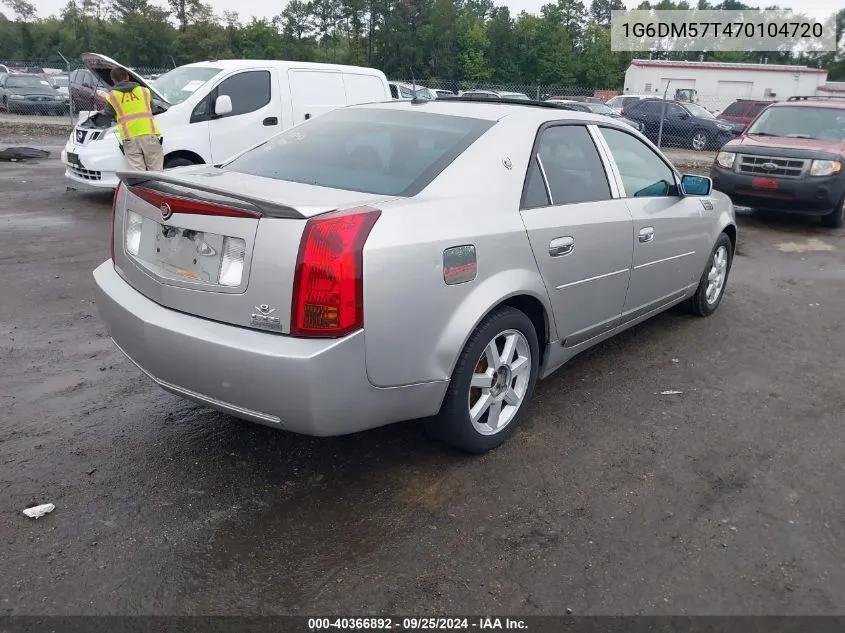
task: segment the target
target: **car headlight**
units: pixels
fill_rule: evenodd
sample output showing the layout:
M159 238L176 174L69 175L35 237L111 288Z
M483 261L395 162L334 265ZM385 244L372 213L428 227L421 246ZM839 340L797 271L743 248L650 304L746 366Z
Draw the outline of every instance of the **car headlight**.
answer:
M735 161L736 155L734 152L729 152L719 151L716 157L716 164L725 169L731 169L733 166Z
M62 101L64 100L64 96L60 95L56 95L51 98L56 101Z
M9 96L10 101L11 100L24 100L25 97L21 95L13 95L15 94Z
M825 160L813 160L811 164L810 171L810 176L829 176L840 172L843 164L839 161Z
M716 126L719 129L726 131L730 131L734 128L732 126L720 123L717 123Z

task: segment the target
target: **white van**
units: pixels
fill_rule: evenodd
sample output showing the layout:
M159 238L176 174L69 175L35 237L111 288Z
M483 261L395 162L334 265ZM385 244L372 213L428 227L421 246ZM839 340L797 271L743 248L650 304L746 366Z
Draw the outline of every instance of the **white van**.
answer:
M392 100L385 74L376 69L340 65L270 60L212 60L178 67L150 83L128 68L131 80L150 88L153 94L153 109L163 138L164 168L197 164L215 164L255 145L289 127L330 110L348 105ZM70 188L114 189L118 183L116 172L130 169L121 151L113 119L97 112L82 112L61 155ZM107 87L111 85L110 70L122 66L112 59L98 54L87 53L82 55L83 62Z

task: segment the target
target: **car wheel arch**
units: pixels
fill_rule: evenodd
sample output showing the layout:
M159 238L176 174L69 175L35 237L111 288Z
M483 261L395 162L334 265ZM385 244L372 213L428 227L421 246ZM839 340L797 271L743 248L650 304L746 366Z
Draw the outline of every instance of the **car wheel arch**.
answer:
M507 305L525 312L536 328L542 317L542 327L536 331L540 347L540 367L544 364L546 347L555 337L556 327L545 287L538 273L531 273L526 270L509 270L493 275L466 297L455 310L452 318L444 329L435 346L437 363L446 376L451 377L460 355L476 328L489 314L502 305ZM502 293L503 287L508 289Z
M164 160L165 164L175 159L179 159L190 160L194 165L206 164L206 161L197 153L187 150L175 150L177 151L170 152L165 155Z

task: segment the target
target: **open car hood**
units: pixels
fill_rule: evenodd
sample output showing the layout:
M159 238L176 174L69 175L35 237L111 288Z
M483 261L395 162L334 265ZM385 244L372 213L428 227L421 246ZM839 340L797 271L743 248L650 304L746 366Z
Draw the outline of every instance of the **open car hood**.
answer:
M166 104L170 105L168 101L151 85L134 71L103 55L95 53L84 53L80 56L84 65L90 70L107 86L112 87L112 83L110 75L111 70L118 67L126 70L131 80L136 82L142 86L149 88L154 96L160 101Z

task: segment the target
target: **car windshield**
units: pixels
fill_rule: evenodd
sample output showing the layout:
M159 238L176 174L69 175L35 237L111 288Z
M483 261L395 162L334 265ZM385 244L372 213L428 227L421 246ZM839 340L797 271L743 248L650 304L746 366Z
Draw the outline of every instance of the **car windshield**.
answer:
M186 100L195 92L220 72L221 68L198 66L184 66L175 69L161 76L150 84L171 104L178 104Z
M530 100L528 96L523 93L501 93L501 97L510 99L525 100Z
M53 85L57 87L68 87L68 77L64 76L59 77L54 77L52 80Z
M587 105L590 110L594 113L609 116L616 116L617 114L613 109L604 104L600 103L588 103Z
M786 106L768 108L754 121L746 133L751 134L825 140L845 140L845 109L821 107Z
M711 112L700 106L696 104L684 104L684 107L694 116L701 118L714 119L716 118Z
M33 76L9 76L6 83L6 87L11 88L24 88L50 86L49 82L47 80Z
M412 196L419 192L468 147L493 125L492 121L427 113L368 108L334 110L285 131L223 165L221 169L264 177L339 189L394 196Z

